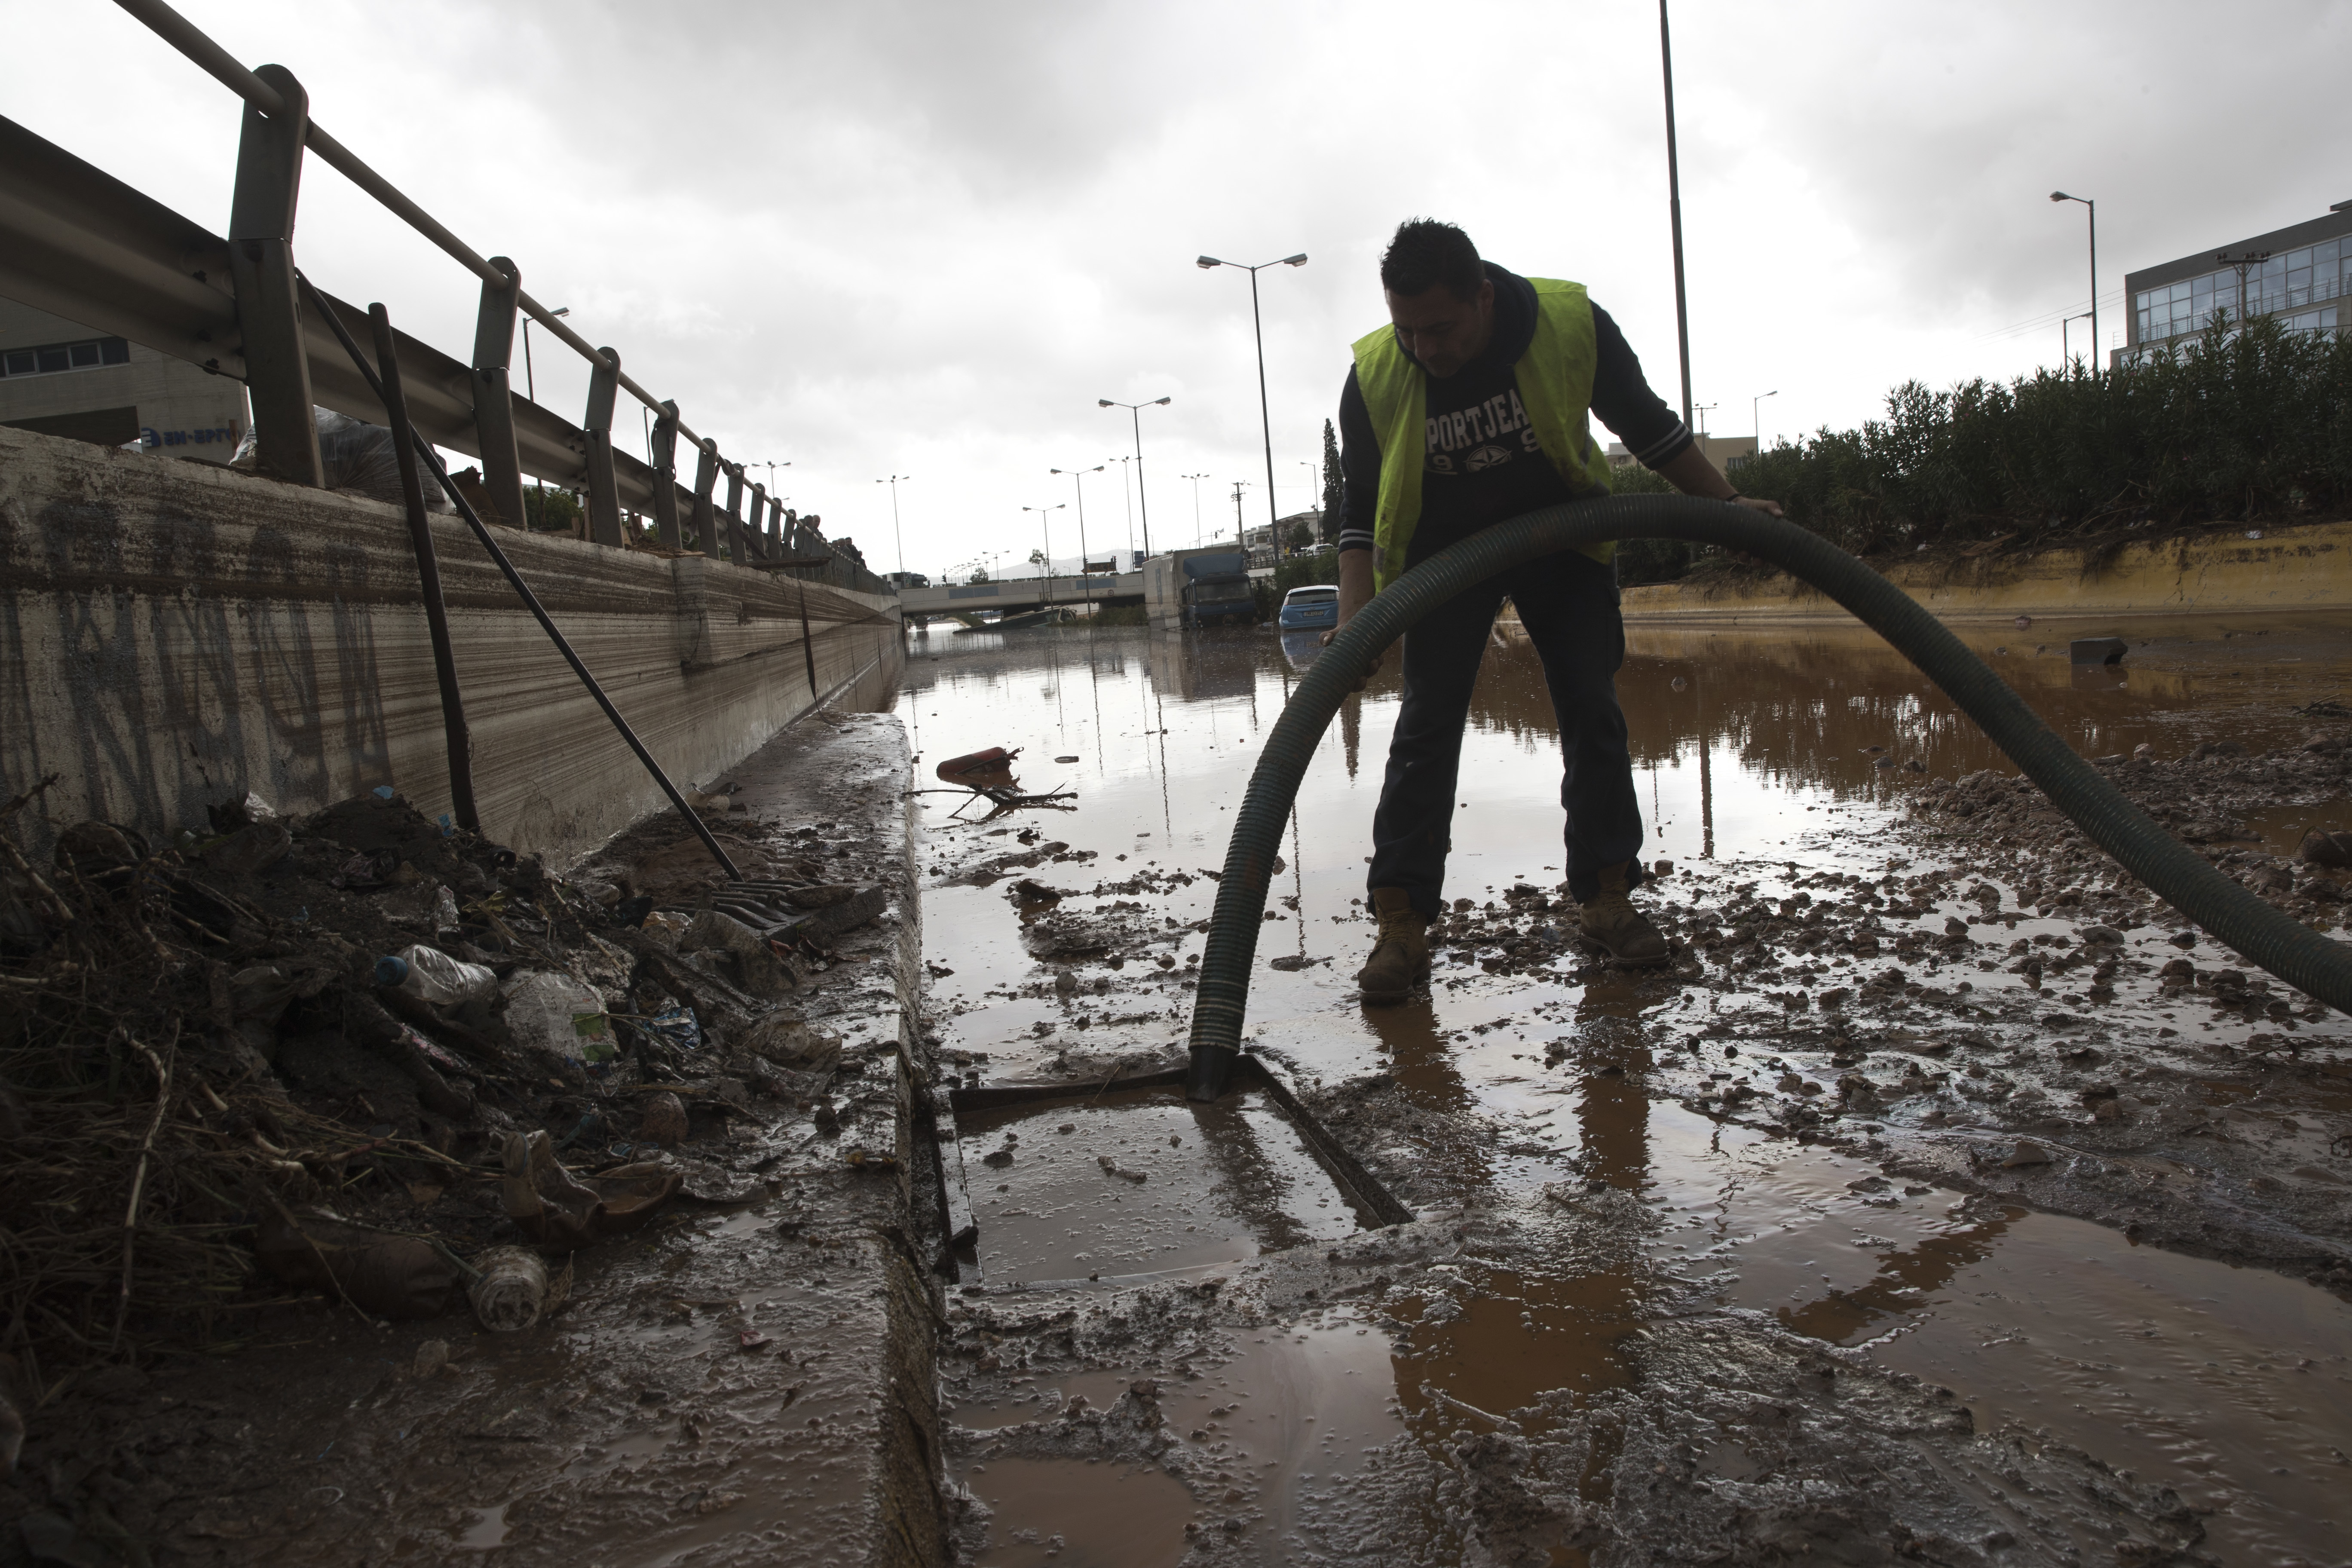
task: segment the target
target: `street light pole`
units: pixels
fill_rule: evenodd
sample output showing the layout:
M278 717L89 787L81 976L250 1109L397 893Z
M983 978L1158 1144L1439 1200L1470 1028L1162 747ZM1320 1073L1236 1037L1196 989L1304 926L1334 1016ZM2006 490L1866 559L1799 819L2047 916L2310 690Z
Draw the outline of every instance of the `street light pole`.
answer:
M1276 265L1301 267L1309 259L1304 252L1279 260L1253 266L1228 262L1204 255L1196 258L1196 265L1207 271L1222 266L1247 271L1251 279L1254 332L1256 343L1270 524L1276 522L1274 468L1271 453L1270 414L1266 390L1257 275L1260 270Z
M1664 77L1666 141L1669 180L1670 216L1684 424L1689 428L1693 415L1683 237L1679 197L1678 156L1675 128L1667 0L1659 0L1662 63Z
M1024 507L1022 510L1038 512L1044 541L1041 572L1045 605L1050 609L1053 602L1051 595L1051 562L1049 521L1046 514L1055 510L1064 510L1066 503L1056 503L1046 507Z
M1066 470L1054 468L1048 471L1057 475L1066 472L1073 478L1076 497L1076 515L1081 539L1081 582L1087 599L1091 604L1091 584L1084 521L1082 477L1087 472L1101 473L1107 465L1098 465L1092 468Z
M910 476L894 475L875 482L888 484L890 488L893 506L894 535L897 550L899 574L902 578L906 575L903 548L903 539L900 528L898 502L896 491L897 483L909 481Z
M1754 427L1755 455L1761 455L1760 431L1760 402L1771 396L1779 395L1778 389L1763 394L1751 399L1751 417Z
M2049 197L2053 204L2070 201L2078 202L2085 205L2088 223L2089 259L2091 291L2090 315L2094 338L2092 354L2093 369L2096 369L2100 353L2096 311L2097 284L2095 242L2095 200L2074 196L2062 191L2053 191Z
M1201 512L1199 481L1208 476L1203 473L1179 476L1191 481L1194 491L1196 529L1194 542L1197 548L1201 543L1203 527Z
M1250 481L1234 481L1234 498L1236 512L1236 546L1247 556L1241 503L1241 492Z
M1143 403L1131 404L1103 398L1097 400L1099 407L1125 407L1130 411L1135 447L1135 479L1137 495L1141 499L1142 525L1144 553L1147 557L1151 553L1149 533L1148 496L1144 489L1144 471L1139 432L1139 407L1168 405L1173 400L1169 395Z

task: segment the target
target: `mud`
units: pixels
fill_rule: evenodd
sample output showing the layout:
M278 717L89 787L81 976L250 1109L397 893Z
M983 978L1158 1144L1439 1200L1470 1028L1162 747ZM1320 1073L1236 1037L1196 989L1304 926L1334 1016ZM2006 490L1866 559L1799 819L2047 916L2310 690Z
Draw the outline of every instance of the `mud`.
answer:
M964 1295L943 1357L967 1552L992 1563L1116 1554L1052 1494L1087 1488L1000 1464L1112 1463L1181 1481L1138 1515L1137 1552L1192 1525L1186 1561L1628 1562L1842 1560L2336 1563L2347 1422L2336 1415L2352 1183L2343 1022L2195 938L2056 825L2027 815L2000 757L1900 660L1841 636L1653 633L1636 626L1622 682L1660 876L1641 897L1677 944L1674 968L1643 977L1601 968L1577 942L1560 885L1550 718L1529 649L1499 632L1474 704L1435 984L1399 1008L1360 1009L1349 982L1369 937L1360 874L1394 686L1378 682L1335 723L1301 790L1252 992L1252 1047L1287 1068L1324 1124L1423 1216L1415 1226L1199 1265L1160 1282ZM926 797L927 954L944 1057L979 1081L1102 1076L1181 1059L1188 981L1250 752L1313 647L1233 633L1157 639L1108 633L961 640L936 663L919 650L900 711L940 755L993 742L1081 758L1022 781L1076 789L1075 810L969 823ZM2346 665L2336 628L2206 622L2128 627L2124 670L2077 679L2057 627L1980 638L2045 718L2224 865L2303 918L2333 922L2338 902L2279 855L2343 812L2342 714L2324 708ZM1314 1462L1173 1408L1179 1392L1222 1374L1273 1390L1335 1367L1374 1390L1359 1444ZM1022 885L971 886L966 868L1050 845ZM2186 759L2217 739L2248 754Z
M940 1294L910 1194L931 1170L908 1144L907 1063L926 1060L912 1001L919 982L903 793L909 784L903 730L886 717L826 711L782 735L738 770L719 818L738 843L795 879L801 865L891 893L883 917L808 953L780 1006L746 996L724 964L631 931L669 966L615 979L615 1011L656 981L685 989L708 1027L654 1082L616 1068L598 1081L520 1089L559 1123L584 1127L567 1156L589 1173L639 1155L635 1089L656 1088L686 1102L687 1137L658 1157L682 1179L677 1197L635 1233L572 1253L570 1293L551 1318L520 1332L481 1332L464 1308L420 1322L387 1323L331 1299L257 1292L202 1355L166 1355L52 1382L32 1414L24 1469L1 1489L0 1563L46 1543L53 1560L94 1563L245 1563L937 1562L944 1550L938 1415L928 1397ZM512 1240L493 1165L423 1188L344 1194L392 1229ZM572 874L572 889L673 879L673 897L698 875L676 819L648 823ZM749 1046L777 1018L831 1036L838 1053L820 1069L760 1068Z

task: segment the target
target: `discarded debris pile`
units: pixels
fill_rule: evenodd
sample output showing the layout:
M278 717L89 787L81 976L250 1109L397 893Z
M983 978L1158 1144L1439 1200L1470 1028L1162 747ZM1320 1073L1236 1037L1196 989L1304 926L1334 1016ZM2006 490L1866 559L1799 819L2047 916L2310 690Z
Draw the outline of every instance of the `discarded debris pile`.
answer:
M742 914L787 906L798 915L766 931L717 908L656 910L657 894L612 881L565 882L536 861L423 816L388 788L289 822L253 796L220 807L169 847L97 821L66 828L48 867L35 866L7 837L8 819L33 806L54 779L0 806L0 1346L36 1398L78 1364L175 1346L234 1343L293 1287L378 1319L426 1317L468 1306L492 1328L525 1328L562 1304L571 1250L640 1225L670 1200L745 1196L676 1151L750 1113L755 1096L824 1106L834 1079L862 1066L786 1004L841 932L872 920L886 901L870 887L764 883Z

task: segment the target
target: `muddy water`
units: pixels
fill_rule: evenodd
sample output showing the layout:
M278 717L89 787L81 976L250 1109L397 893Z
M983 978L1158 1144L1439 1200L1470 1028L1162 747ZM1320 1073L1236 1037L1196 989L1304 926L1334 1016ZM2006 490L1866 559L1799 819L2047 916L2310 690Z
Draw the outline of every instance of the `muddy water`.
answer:
M1367 943L1361 868L1395 700L1394 664L1333 725L1300 790L1251 994L1251 1035L1305 1084L1388 1075L1406 1110L1339 1135L1448 1174L1457 1189L1640 1204L1652 1235L1644 1260L1603 1270L1443 1264L1387 1340L1372 1311L1333 1311L1234 1349L1224 1373L1256 1389L1274 1429L1265 1554L1277 1561L1352 1468L1347 1444L1319 1461L1295 1436L1344 1387L1358 1436L1437 1437L1478 1413L1500 1417L1550 1390L1596 1394L1640 1376L1627 1340L1670 1300L1749 1308L1956 1390L1986 1430L2015 1419L2211 1508L2210 1542L2228 1561L2335 1562L2352 1416L2344 1391L2352 1316L2334 1297L2273 1275L2135 1247L2104 1227L1880 1177L1876 1164L1695 1116L1642 1087L1664 1054L1686 1051L1720 1083L1772 1082L1790 1064L1739 1054L1722 1021L1828 982L1801 971L1750 976L1747 992L1684 993L1561 964L1516 976L1444 962L1428 999L1374 1012L1355 1005L1349 979ZM928 763L992 744L1023 748L1021 786L1076 792L1065 808L991 820L951 795L923 796L926 942L946 1048L987 1080L1163 1059L1181 1045L1213 882L1256 746L1317 650L1309 637L1085 632L918 638L899 706ZM1915 670L1860 632L1634 629L1621 684L1651 837L1643 855L1785 889L1804 877L1883 873L1903 791L2006 761ZM2293 708L2340 696L2352 669L2346 639L2326 624L2210 619L1963 633L2084 755L2179 751L2223 734L2257 749L2299 742L2312 725ZM991 1126L965 1130L978 1223L1013 1279L1202 1266L1286 1245L1287 1226L1336 1223L1337 1206L1264 1205L1201 1239L1101 1173L1091 1142L1025 1197L978 1161L1002 1136ZM1556 735L1532 652L1503 630L1490 648L1465 742L1448 895L1485 902L1517 881L1549 889L1560 879ZM966 1479L997 1510L992 1562L1112 1560L1125 1510L1076 1506L1070 1479L1037 1459ZM1058 855L1009 874L1051 885L1057 915L1127 919L1151 936L1108 962L1034 958L1035 908L995 884L954 885L959 868L1025 846ZM1133 1369L1101 1368L1099 1388L1024 1388L1021 1406L959 1411L965 1426L994 1426L1078 1393L1102 1404ZM1182 1500L1138 1476L1125 1482L1171 1530L1218 1512L1199 1485ZM2286 847L2308 826L2352 826L2352 807L2284 809L2250 829ZM2065 640L2095 632L2132 643L2120 668L2071 668ZM2155 1030L2179 1023L2150 990L2123 984L2116 1009ZM1045 1112L1019 1133L1024 1151L1082 1138ZM1212 1449L1217 1432L1172 1404L1167 1419ZM1989 994L2032 982L1983 972L1969 981ZM2070 928L2010 916L2024 938ZM1211 1411L1227 1396L1187 1387Z

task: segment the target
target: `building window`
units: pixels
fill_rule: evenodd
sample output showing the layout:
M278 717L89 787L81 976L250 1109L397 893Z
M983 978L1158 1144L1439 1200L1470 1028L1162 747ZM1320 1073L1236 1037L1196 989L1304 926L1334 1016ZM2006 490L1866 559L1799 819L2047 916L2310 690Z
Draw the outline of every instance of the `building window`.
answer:
M61 373L67 371L129 363L128 342L117 336L73 342L41 345L0 352L0 374L9 377Z
M2315 313L2305 309L2336 300L2352 291L2352 240L2338 238L2272 257L2266 262L2248 268L2244 286L2244 310L2250 315L2298 311L2286 324L2297 330L2312 330L2325 315L2325 330L2334 330L2336 319L2335 310ZM2138 342L2153 342L2205 330L2218 308L2236 317L2240 308L2239 280L2235 268L2227 268L2135 295L2134 304Z

